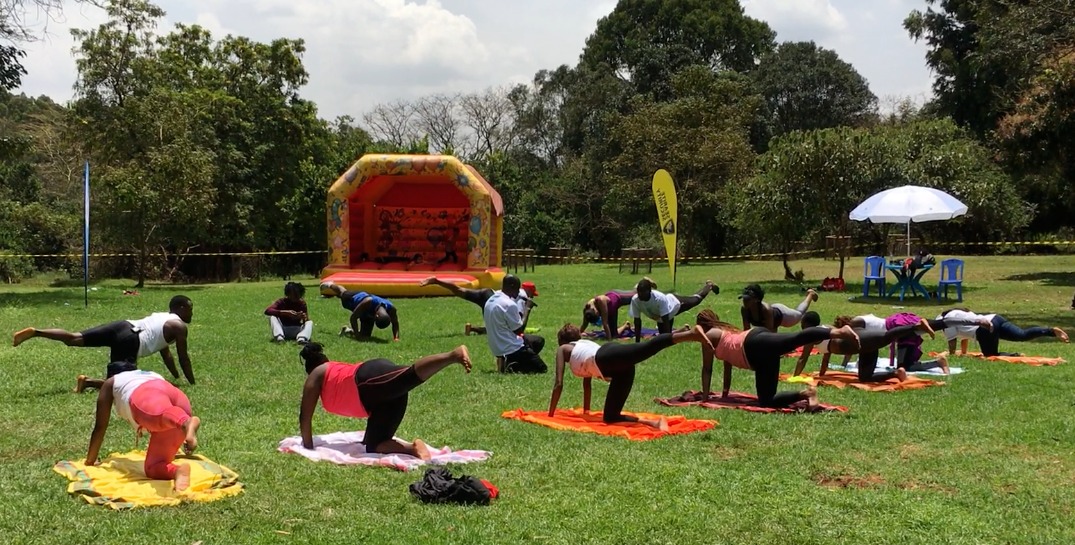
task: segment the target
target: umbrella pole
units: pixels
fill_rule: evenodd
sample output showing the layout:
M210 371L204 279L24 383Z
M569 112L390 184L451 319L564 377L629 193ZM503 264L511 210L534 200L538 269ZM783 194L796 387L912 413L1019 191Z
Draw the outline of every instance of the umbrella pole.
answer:
M911 246L910 223L910 219L907 224L906 238L907 248L907 256L910 257L911 255Z

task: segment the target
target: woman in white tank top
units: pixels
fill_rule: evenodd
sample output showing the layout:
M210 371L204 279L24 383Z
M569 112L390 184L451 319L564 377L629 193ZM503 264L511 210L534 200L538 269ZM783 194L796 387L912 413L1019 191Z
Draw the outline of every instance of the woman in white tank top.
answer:
M110 419L110 406L121 417L137 429L144 429L150 433L144 466L145 475L150 479L165 480L174 480L174 490L184 490L190 485L190 465L173 463L177 452L181 446L190 455L197 447L197 431L201 420L192 414L190 403L185 394L156 373L137 370L133 362L116 362L108 365L108 375L99 392L96 417L85 462L87 466L96 465L98 457Z
M627 343L611 342L601 345L589 340L582 340L579 328L567 323L558 333L559 346L556 355L555 381L550 400L548 416L554 416L562 390L565 365L570 366L571 373L583 379L583 412L590 412L592 378L609 381L602 416L605 423L636 422L667 431L667 422L663 418L655 421L622 414L622 410L633 385L636 365L674 344L685 342L695 342L709 344L705 335L699 327L673 333L664 333L640 343Z

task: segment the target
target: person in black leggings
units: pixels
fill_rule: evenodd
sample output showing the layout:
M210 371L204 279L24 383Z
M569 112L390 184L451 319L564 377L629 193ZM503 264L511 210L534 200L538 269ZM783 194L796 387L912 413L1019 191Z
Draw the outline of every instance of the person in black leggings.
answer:
M363 442L369 452L385 454L397 453L406 454L429 460L430 454L425 444L418 439L411 443L393 439L406 412L409 392L449 365L459 363L469 373L471 369L469 353L465 346L460 346L451 352L425 356L409 366L399 366L386 359L374 359L354 364L329 361L320 343L308 343L300 353L308 375L304 385L299 419L303 448L313 449L312 417L319 398L325 411L338 415L368 419Z
M776 333L760 327L742 331L720 320L713 311L706 309L698 314L696 322L705 332L715 350L709 350L703 345L702 386L703 398L709 398L711 382L713 358L724 360L724 375L722 397L727 397L730 392L732 366L754 371L758 401L762 407L779 408L787 407L799 401L806 400L811 410L818 409L817 389L812 386L797 392L777 392L781 359L783 355L799 347L825 340L844 340L850 350L858 347L858 334L849 327L838 328L812 327L793 333Z
M565 363L569 364L571 372L583 379L583 411L590 412L591 384L593 378L610 382L603 409L603 421L607 423L638 422L663 430L667 430L667 423L663 418L657 421L642 419L622 414L622 410L633 386L635 366L674 344L685 342L697 342L712 348L704 332L697 326L672 333L663 333L640 343L621 343L613 342L601 345L589 340L581 339L580 328L567 323L558 333L559 347L557 351L555 381L551 395L548 416L555 416L555 412L562 390Z
M843 340L822 341L824 353L819 374L823 376L827 373L830 354L839 354L847 356L858 354L858 379L862 382L882 382L894 377L902 382L907 379L906 369L900 368L893 372L875 374L880 349L884 348L901 339L923 333L933 335L934 331L928 320L919 319L918 323L894 327L883 331L854 328L859 338L857 350ZM820 317L816 312L808 311L801 320L803 329L820 326ZM805 360L814 344L803 346L803 356L795 367L794 375L800 375L805 365ZM943 320L940 324L943 328Z
M436 276L432 276L420 281L419 286L424 287L430 285L436 285L447 289L453 296L458 297L475 304L484 312L485 303L494 295L494 290L487 288L475 289L467 288L463 288L453 283L440 280ZM465 335L475 334L480 335L486 334L486 328L483 326L475 326L468 322L465 325ZM532 299L537 293L532 291L533 282L523 282L522 290L526 292L527 298Z

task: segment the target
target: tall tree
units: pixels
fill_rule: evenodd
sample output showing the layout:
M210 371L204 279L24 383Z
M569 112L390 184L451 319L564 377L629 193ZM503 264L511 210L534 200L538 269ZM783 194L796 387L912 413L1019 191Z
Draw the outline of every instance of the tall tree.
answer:
M765 101L765 114L771 136L777 136L796 130L808 130L842 126L857 126L870 119L876 114L877 98L870 90L866 80L848 63L839 58L835 51L818 47L814 42L784 42L774 51L762 56L758 67L750 76Z

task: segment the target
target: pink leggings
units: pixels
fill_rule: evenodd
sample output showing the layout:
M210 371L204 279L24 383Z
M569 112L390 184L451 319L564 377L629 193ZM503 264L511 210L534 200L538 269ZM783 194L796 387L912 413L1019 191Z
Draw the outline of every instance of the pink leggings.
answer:
M140 426L151 433L144 468L146 476L151 479L170 480L175 478L176 467L172 462L185 439L185 433L182 427L191 417L191 407L187 396L176 387L164 380L153 380L136 388L131 397L130 408L135 421Z

